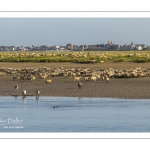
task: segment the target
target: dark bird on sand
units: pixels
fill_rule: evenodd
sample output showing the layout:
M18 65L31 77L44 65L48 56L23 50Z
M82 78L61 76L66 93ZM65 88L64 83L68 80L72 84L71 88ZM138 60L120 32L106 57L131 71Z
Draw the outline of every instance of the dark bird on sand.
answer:
M78 86L81 90L82 87L82 83L79 82L78 85Z
M19 86L17 85L14 86L15 91L18 91Z

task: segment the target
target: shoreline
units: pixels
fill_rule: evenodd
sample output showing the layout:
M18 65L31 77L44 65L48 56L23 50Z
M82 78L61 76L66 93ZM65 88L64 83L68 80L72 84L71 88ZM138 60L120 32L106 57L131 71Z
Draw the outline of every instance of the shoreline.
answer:
M149 100L150 98L125 98L121 97L123 98L113 97L80 97L66 96L44 96L42 95L38 97L40 98L36 98L36 95L27 95L26 98L22 98L22 96L20 95L15 96L17 95L11 95L9 96L0 96L1 97L13 97L17 99L19 97L20 97L24 100L26 100L28 96L29 97L35 97L35 100L40 100L41 96L43 99L43 97L47 97L51 98L54 97L55 99L55 97L59 98L57 97L62 98L78 98L79 100L82 99L89 99L87 98L94 99L109 99L124 100Z
M45 80L42 80L28 81L17 80L13 81L11 76L7 75L9 76L3 76L5 77L0 76L0 81L1 85L0 92L0 96L16 96L14 95L22 96L22 90L26 89L27 93L27 97L30 96L35 96L35 92L37 88L39 88L41 92L40 96L64 97L95 98L106 98L129 99L150 99L150 77L131 78L125 79L127 78L110 78L110 80L108 83L101 80L99 80L95 82L87 81L81 81L83 86L80 90L77 85L78 82L74 82L72 77L65 78L61 77L52 77L52 82L50 83L45 83ZM84 67L88 67L94 69L94 70L105 67L108 68L108 67L116 69L127 69L132 68L141 67L145 69L150 68L150 63L115 63L93 64L87 64L65 63L0 63L0 67L10 67L17 68L30 67L28 68L37 67L35 68L41 67L45 67L56 68L62 66L65 68L70 68L77 67L75 68ZM18 92L14 91L14 86L18 84L19 86Z

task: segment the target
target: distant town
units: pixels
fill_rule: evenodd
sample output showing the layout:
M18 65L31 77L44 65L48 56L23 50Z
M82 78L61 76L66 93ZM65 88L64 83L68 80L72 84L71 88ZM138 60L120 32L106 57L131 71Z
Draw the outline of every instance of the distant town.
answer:
M100 50L98 51L103 50L150 50L150 46L146 46L145 44L134 44L132 41L131 44L127 44L123 45L115 44L111 41L107 41L109 42L106 44L102 43L104 44L87 45L74 45L70 43L65 46L56 46L58 45L51 46L47 45L35 46L34 45L30 46L24 46L26 47L22 46L18 47L12 46L0 46L0 51L45 51L54 50L58 51L73 50L80 51L93 50L97 50L95 51Z

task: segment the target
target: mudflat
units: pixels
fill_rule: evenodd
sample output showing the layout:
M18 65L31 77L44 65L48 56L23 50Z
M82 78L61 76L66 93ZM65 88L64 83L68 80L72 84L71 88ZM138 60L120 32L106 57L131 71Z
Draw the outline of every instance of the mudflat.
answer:
M51 83L46 83L44 79L40 80L36 79L34 82L30 81L22 80L17 80L13 81L13 77L9 75L2 77L1 75L0 78L0 96L15 96L13 95L21 96L22 92L22 90L26 90L27 91L27 95L35 96L35 92L37 88L40 89L40 96L54 96L81 97L89 97L112 98L135 99L150 99L150 77L130 78L110 78L110 82L106 82L101 80L95 81L97 82L85 81L81 80L82 85L82 89L78 89L78 82L74 82L72 77L67 77L69 78L57 77L51 77L52 81ZM66 68L85 68L83 67L89 68L95 70L102 68L125 69L137 68L142 67L140 68L146 69L150 68L150 63L129 63L125 62L121 63L103 63L105 64L97 63L86 64L74 63L34 63L28 62L30 63L24 63L18 62L16 63L0 63L0 67L13 68L27 68L25 67L32 68L44 67L55 68L63 67ZM14 87L15 85L19 85L19 87L18 91L14 91Z

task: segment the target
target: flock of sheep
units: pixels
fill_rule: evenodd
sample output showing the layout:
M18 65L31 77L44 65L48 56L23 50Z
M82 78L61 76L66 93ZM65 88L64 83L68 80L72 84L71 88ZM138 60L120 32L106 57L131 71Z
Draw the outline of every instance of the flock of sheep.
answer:
M1 77L6 76L12 76L12 80L14 81L17 80L32 81L32 82L40 80L44 80L45 82L45 84L50 83L51 83L54 77L68 78L72 78L72 81L75 82L77 81L79 83L77 84L80 89L82 88L82 83L85 82L96 82L99 80L109 82L110 78L131 78L146 77L150 77L150 69L135 68L133 69L122 69L104 68L100 68L97 70L93 70L89 68L63 68L65 67L53 68L44 67L34 68L9 68L1 67L0 70L0 75ZM40 91L41 90L37 89L36 94L37 97L39 97L40 93ZM22 93L23 96L26 96L26 91L25 89ZM15 91L17 91L19 87L17 84L14 88L15 88Z
M89 68L69 68L71 69L61 67L57 68L40 67L38 68L9 68L1 67L0 70L0 76L12 76L12 80L24 80L33 81L42 79L45 80L46 83L48 83L52 82L52 78L55 77L61 77L65 78L72 77L73 79L73 81L78 81L82 79L84 81L96 81L100 79L100 78L107 81L107 78L128 78L143 77L150 76L150 69L135 68L131 69L122 69L104 68L100 68L97 70L93 70Z

